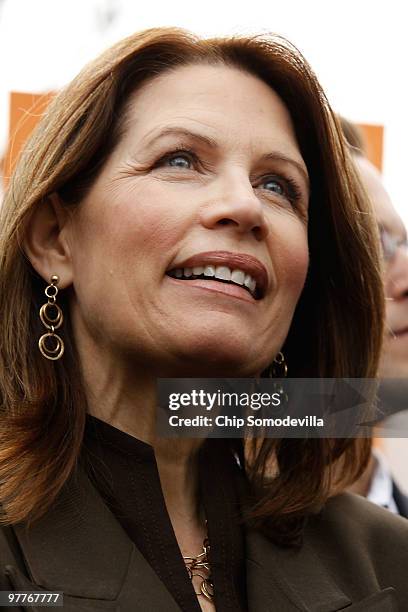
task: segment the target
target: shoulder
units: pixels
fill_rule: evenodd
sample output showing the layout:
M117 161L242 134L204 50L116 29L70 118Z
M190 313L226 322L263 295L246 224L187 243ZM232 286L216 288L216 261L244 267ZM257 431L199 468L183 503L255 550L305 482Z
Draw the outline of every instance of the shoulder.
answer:
M347 572L352 566L356 571L360 569L375 575L379 583L388 584L405 589L408 599L408 589L406 579L406 569L408 565L408 520L374 504L362 497L351 493L343 493L328 500L321 513L310 520L305 532L305 537L328 561L336 566L337 570L342 565Z
M396 539L408 537L408 521L405 519L369 501L362 496L351 493L343 493L328 500L323 510L316 518L323 525L332 526L336 528L341 527L344 533L346 531L351 534L356 533L368 543L370 543L375 532L377 538L383 536L389 538L395 537Z
M259 609L264 609L269 597L276 609L340 610L346 608L362 610L405 610L408 599L407 569L408 565L408 521L387 511L356 495L345 493L328 500L321 512L309 518L304 530L303 545L297 548L282 548L261 532L249 529L246 534L248 593L253 600L259 602ZM276 601L278 594L282 600L279 605ZM271 587L277 585L277 590Z

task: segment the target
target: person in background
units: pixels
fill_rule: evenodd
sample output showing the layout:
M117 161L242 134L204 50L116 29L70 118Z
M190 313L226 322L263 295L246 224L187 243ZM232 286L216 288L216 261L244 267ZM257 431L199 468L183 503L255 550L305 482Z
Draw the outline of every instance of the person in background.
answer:
M403 222L395 209L383 184L380 172L366 157L364 139L357 126L341 117L341 125L355 163L361 181L374 207L379 229L384 260L384 282L386 301L386 324L383 349L380 364L379 375L383 378L408 378L408 265L407 232ZM384 455L379 449L378 441L374 446L371 458L365 471L358 481L353 484L351 490L396 513L408 518L408 497L400 489L393 478Z

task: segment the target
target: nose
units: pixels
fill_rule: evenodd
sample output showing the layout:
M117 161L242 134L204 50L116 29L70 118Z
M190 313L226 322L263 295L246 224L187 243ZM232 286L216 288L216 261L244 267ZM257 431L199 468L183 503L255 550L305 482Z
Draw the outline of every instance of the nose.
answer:
M405 245L398 248L393 259L389 264L388 268L386 271L386 282L385 284L386 296L394 300L398 300L408 298L408 250Z
M269 228L262 203L255 194L248 176L240 176L234 175L220 179L214 188L209 200L201 209L201 222L207 229L216 229L225 225L235 232L242 235L250 233L258 241L264 240L269 232Z

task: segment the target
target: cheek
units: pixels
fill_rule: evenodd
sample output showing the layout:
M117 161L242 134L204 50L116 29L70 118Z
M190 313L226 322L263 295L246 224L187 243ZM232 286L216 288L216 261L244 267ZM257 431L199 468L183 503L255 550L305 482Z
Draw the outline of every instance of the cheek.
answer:
M162 259L180 238L191 215L191 206L188 208L179 197L172 196L159 184L148 184L136 189L124 186L114 191L111 198L107 197L96 198L84 212L79 225L78 234L79 240L75 251L82 253L81 260L84 265L85 253L90 260L109 262L109 266L116 274L122 267L128 272L130 266L142 269L147 260Z
M107 223L113 230L114 239L117 243L121 240L134 250L151 255L155 253L165 254L168 249L175 245L183 234L184 229L190 222L192 211L191 203L180 193L174 192L160 182L152 181L147 181L129 193L122 193Z
M272 254L278 287L296 298L300 295L305 282L309 263L309 256L307 234L307 228L299 221L294 221L291 223L281 224L278 234L273 237Z
M307 246L307 242L305 245L297 245L297 247L292 249L285 261L283 270L288 286L294 291L300 293L303 288L306 278L309 262L309 254Z

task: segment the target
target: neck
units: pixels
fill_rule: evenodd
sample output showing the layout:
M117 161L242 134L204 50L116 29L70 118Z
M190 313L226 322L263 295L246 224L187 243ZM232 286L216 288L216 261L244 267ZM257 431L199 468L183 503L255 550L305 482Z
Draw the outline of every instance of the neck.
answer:
M164 497L171 521L176 532L179 526L183 525L197 528L204 523L198 497L198 451L203 441L199 439L173 439L160 438L156 433L156 377L138 365L121 362L119 358L104 357L99 348L97 358L88 355L82 359L84 383L87 399L89 413L119 429L153 446Z

